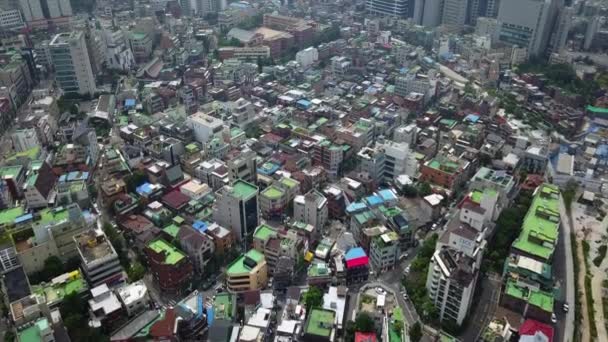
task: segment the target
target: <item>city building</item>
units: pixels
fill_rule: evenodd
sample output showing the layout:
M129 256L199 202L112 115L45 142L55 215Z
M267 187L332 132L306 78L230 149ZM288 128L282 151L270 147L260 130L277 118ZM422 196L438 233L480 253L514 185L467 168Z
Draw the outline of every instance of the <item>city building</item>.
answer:
M49 45L55 71L55 78L62 91L67 94L76 94L93 96L96 92L96 82L94 77L86 44L84 32L80 31L73 31L73 32L57 34L51 41Z
M374 270L379 273L384 271L388 271L394 268L398 260L401 250L399 243L399 235L395 232L391 231L374 237L371 242L370 247L370 260Z
M148 290L143 280L137 281L120 287L115 290L117 296L128 316L132 317L133 316L147 309L149 300L150 300Z
M89 230L73 237L77 246L83 271L92 287L96 287L102 284L113 286L125 280L126 276L119 260L118 255L104 233L97 230Z
M344 256L344 263L346 267L346 284L348 285L360 283L367 281L370 272L369 265L369 259L363 248L359 247L349 249Z
M219 136L223 130L223 121L221 120L201 112L197 112L187 118L187 124L193 131L194 136L197 141L204 144L205 143L215 136Z
M230 228L234 233L235 238L239 241L253 234L259 223L258 214L258 188L251 184L241 180L237 180L232 186L225 186L216 193L216 201L213 207L213 218L219 225Z
M45 19L40 0L19 0L19 6L21 10L26 21L29 22L43 20Z
M318 61L319 57L318 56L318 51L316 48L312 47L308 47L308 48L299 51L296 55L296 61L299 63L302 68L306 69L313 65L314 63Z
M546 263L550 263L553 257L558 242L560 221L559 204L559 190L555 185L544 184L536 189L532 203L524 219L521 232L519 236L513 243L512 248L515 253Z
M409 6L410 1L404 0L366 0L366 8L367 12L373 15L389 16L399 18L405 18L408 16Z
M37 146L40 146L40 142L36 130L31 128L29 129L19 129L12 133L11 138L14 150L18 152L22 152L27 151Z
M205 270L205 267L214 254L215 248L213 240L203 232L208 227L203 227L203 225L194 224L201 229L197 229L187 225L183 225L179 227L179 231L176 238L184 252L187 254L194 266L194 270L199 274L203 274Z
M73 14L71 5L69 0L46 0L47 8L48 6L49 16L51 19L56 18L65 17L69 17Z
M420 180L436 185L449 190L453 191L464 185L465 179L465 169L469 166L468 161L464 166L460 164L460 161L442 159L437 157L424 163L420 169Z
M498 12L499 32L498 37L500 41L514 45L523 48L527 48L528 56L541 56L545 53L549 43L554 21L557 16L557 2L552 0L517 0L513 1L500 1L499 11Z
M442 24L455 28L462 29L464 25L468 23L469 5L469 0L444 0L442 16Z
M30 173L24 185L23 191L28 209L34 209L45 208L50 204L54 186L57 179L50 166L47 162L41 162L38 168Z
M444 246L436 250L432 258L427 277L426 285L430 298L439 310L439 319L442 321L452 322L458 325L462 324L470 309L478 276L479 266L473 258L467 256L462 252L455 250L448 246Z
M190 288L193 274L193 267L187 256L181 251L171 244L164 240L160 239L155 239L148 244L144 251L148 261L149 268L155 280L159 285L161 291L171 294L177 294L182 293Z
M335 324L336 316L336 311L317 308L313 308L308 315L308 317L303 330L303 341L310 342L315 342L319 341L326 342L331 342L335 341L337 332Z
M295 220L309 224L319 229L326 225L328 218L328 202L324 195L317 190L313 189L304 195L299 195L295 197L293 202L294 218Z
M266 261L264 255L255 249L251 249L246 253L238 257L238 258L228 265L226 272L226 282L228 291L237 293L262 289L267 285L268 279L268 273Z

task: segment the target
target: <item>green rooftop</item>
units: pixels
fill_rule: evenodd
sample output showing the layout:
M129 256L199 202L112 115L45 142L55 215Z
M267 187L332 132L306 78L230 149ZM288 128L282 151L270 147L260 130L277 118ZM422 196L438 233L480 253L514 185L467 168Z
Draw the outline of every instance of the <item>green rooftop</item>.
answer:
M283 190L282 190L277 187L273 185L272 185L263 190L261 194L262 195L272 200L276 200L282 197L284 194Z
M215 316L214 317L216 320L221 319L232 320L235 312L233 311L234 307L233 295L229 293L218 293L215 298L213 305L215 312Z
M537 192L525 217L522 227L522 231L517 239L513 242L513 248L517 249L529 254L540 258L546 260L550 259L554 252L557 241L559 230L559 198L558 200L559 189L554 185L544 184Z
M254 234L254 238L260 240L267 241L270 237L275 236L277 232L269 226L265 224L261 224L256 230Z
M255 249L251 249L246 253L240 256L227 266L227 271L228 275L236 275L245 273L249 273L253 267L249 266L253 264L255 268L255 266L264 260L264 255Z
M312 309L309 315L308 320L305 327L305 334L315 335L316 336L329 337L331 334L335 320L335 312L330 310L320 309Z
M15 207L13 208L5 209L0 211L0 225L14 223L15 219L23 215L24 215L25 211L24 211L23 207Z
M242 200L246 200L252 197L253 196L257 193L258 189L257 187L249 183L242 180L237 180L233 185L232 189L233 189L232 193L237 197L238 197Z
M0 167L0 177L3 179L8 179L17 178L17 177L21 172L24 166L18 165L14 166L8 166Z
M149 248L158 253L165 253L165 263L170 265L174 265L186 257L182 252L173 245L169 243L162 239L157 239L159 240L155 240L148 244L148 248Z
M172 224L168 226L164 228L163 227L163 231L169 235L173 238L177 238L178 232L179 234L180 227L174 224Z
M283 177L280 181L281 184L291 189L298 186L298 182L290 178Z
M58 207L53 209L49 208L44 209L39 212L40 216L40 221L39 219L38 224L44 225L51 224L56 224L68 219L68 210L63 207Z
M45 297L48 305L59 302L67 295L73 293L80 293L88 288L86 283L79 271L73 271L55 278L65 277L65 279L57 281L55 284L49 283L43 283L31 286L32 292L38 295Z
M16 153L10 156L7 160L9 161L14 160L18 158L24 158L22 157L28 158L32 160L38 158L40 150L40 146L37 146L33 148L25 151Z
M45 318L41 318L32 325L23 330L18 333L18 342L38 342L43 341L42 332L49 329L49 321Z
M552 294L538 290L531 290L525 287L521 287L516 284L514 280L509 279L505 287L505 293L510 296L516 298L526 301L530 304L542 309L543 310L552 313L554 305L554 298Z

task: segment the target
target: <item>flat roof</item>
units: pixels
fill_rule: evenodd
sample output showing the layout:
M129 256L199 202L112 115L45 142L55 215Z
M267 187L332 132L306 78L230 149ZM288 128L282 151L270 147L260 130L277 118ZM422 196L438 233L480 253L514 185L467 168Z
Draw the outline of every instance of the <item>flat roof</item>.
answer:
M233 295L229 293L223 293L217 294L214 300L213 305L215 314L214 318L217 320L222 319L232 320L233 316Z
M283 190L273 185L270 186L263 190L261 194L266 197L272 199L277 199L283 196L284 194Z
M243 200L248 199L253 196L257 193L258 189L257 187L249 183L242 180L238 180L233 184L232 189L233 189L232 193Z
M0 212L0 224L6 224L13 223L18 217L23 216L25 212L23 207L15 207L13 208L5 209L1 211Z
M67 295L73 293L79 293L88 288L87 284L78 270L66 273L55 278L49 283L38 285L32 285L31 288L33 293L44 296L46 299L47 304L54 303L63 299Z
M170 265L174 265L186 257L179 249L173 245L162 239L158 239L149 243L148 246L149 248L158 253L165 253L165 263Z
M228 274L238 274L249 273L256 266L262 261L264 261L264 255L255 249L250 249L247 253L243 254L236 259L228 266L227 271ZM249 265L254 263L253 267Z
M336 315L334 311L322 309L312 309L305 327L305 333L318 336L329 337L331 334L335 320Z
M276 234L277 232L269 226L265 224L261 224L256 230L254 234L254 238L255 238L266 241L267 240L272 236Z
M558 237L560 217L559 212L559 198L558 200L559 189L555 186L547 184L543 184L537 190L535 196L522 224L522 231L517 239L512 243L514 248L546 260L550 258L554 252ZM533 241L543 241L541 244Z
M37 342L42 341L42 337L41 332L49 329L49 323L46 318L42 318L37 320L34 324L19 332L18 333L18 341L23 342Z

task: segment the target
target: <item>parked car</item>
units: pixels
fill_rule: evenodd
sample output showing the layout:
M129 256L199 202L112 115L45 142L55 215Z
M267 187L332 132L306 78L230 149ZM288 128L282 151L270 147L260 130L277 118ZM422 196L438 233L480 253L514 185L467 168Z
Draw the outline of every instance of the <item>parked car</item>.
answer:
M554 312L551 316L551 322L554 324L558 323L557 322L557 318Z
M568 303L564 303L563 306L563 310L566 314L569 310L569 306Z

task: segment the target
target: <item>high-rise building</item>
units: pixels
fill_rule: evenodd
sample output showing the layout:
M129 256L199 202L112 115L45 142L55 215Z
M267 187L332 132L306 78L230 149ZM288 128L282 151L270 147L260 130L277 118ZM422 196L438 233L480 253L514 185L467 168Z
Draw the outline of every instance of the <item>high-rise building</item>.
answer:
M64 93L79 94L83 95L87 94L92 95L96 92L96 87L89 56L86 46L84 31L74 31L69 33L60 33L55 36L49 45L55 70L55 77L57 82Z
M69 0L47 0L47 4L50 18L55 18L72 16L72 10L71 5Z
M25 19L27 22L34 21L44 19L44 15L42 10L41 1L39 0L20 0L19 3Z
M251 184L241 180L237 180L232 186L225 186L216 193L216 202L213 208L213 217L216 222L222 226L232 229L238 241L246 237L252 235L258 225L258 188Z
M551 31L553 27L553 22L556 15L556 7L553 0L511 0L511 1L501 1L498 14L499 30L499 40L503 42L526 48L528 51L528 56L538 56L544 53L549 43Z
M595 16L589 20L585 34L585 36L583 48L587 50L592 46L593 40L601 25L601 17L597 16Z
M469 0L444 0L442 18L442 24L452 27L457 28L461 28L467 23L467 19L469 4Z
M294 219L314 226L318 229L324 227L328 217L328 211L327 200L323 194L314 189L304 195L296 196L294 200Z
M409 8L409 1L405 0L366 0L366 9L368 13L376 15L388 16L404 18L408 16Z
M427 27L436 27L440 25L442 20L443 0L415 0L414 11L414 23Z
M96 230L89 230L73 237L78 250L82 268L91 286L94 287L104 284L111 286L119 283L125 280L125 274L119 260L118 255L104 233Z
M562 7L559 11L559 15L556 22L551 39L550 50L554 53L558 53L564 50L568 36L569 31L572 24L572 20L574 16L574 9L571 7Z

